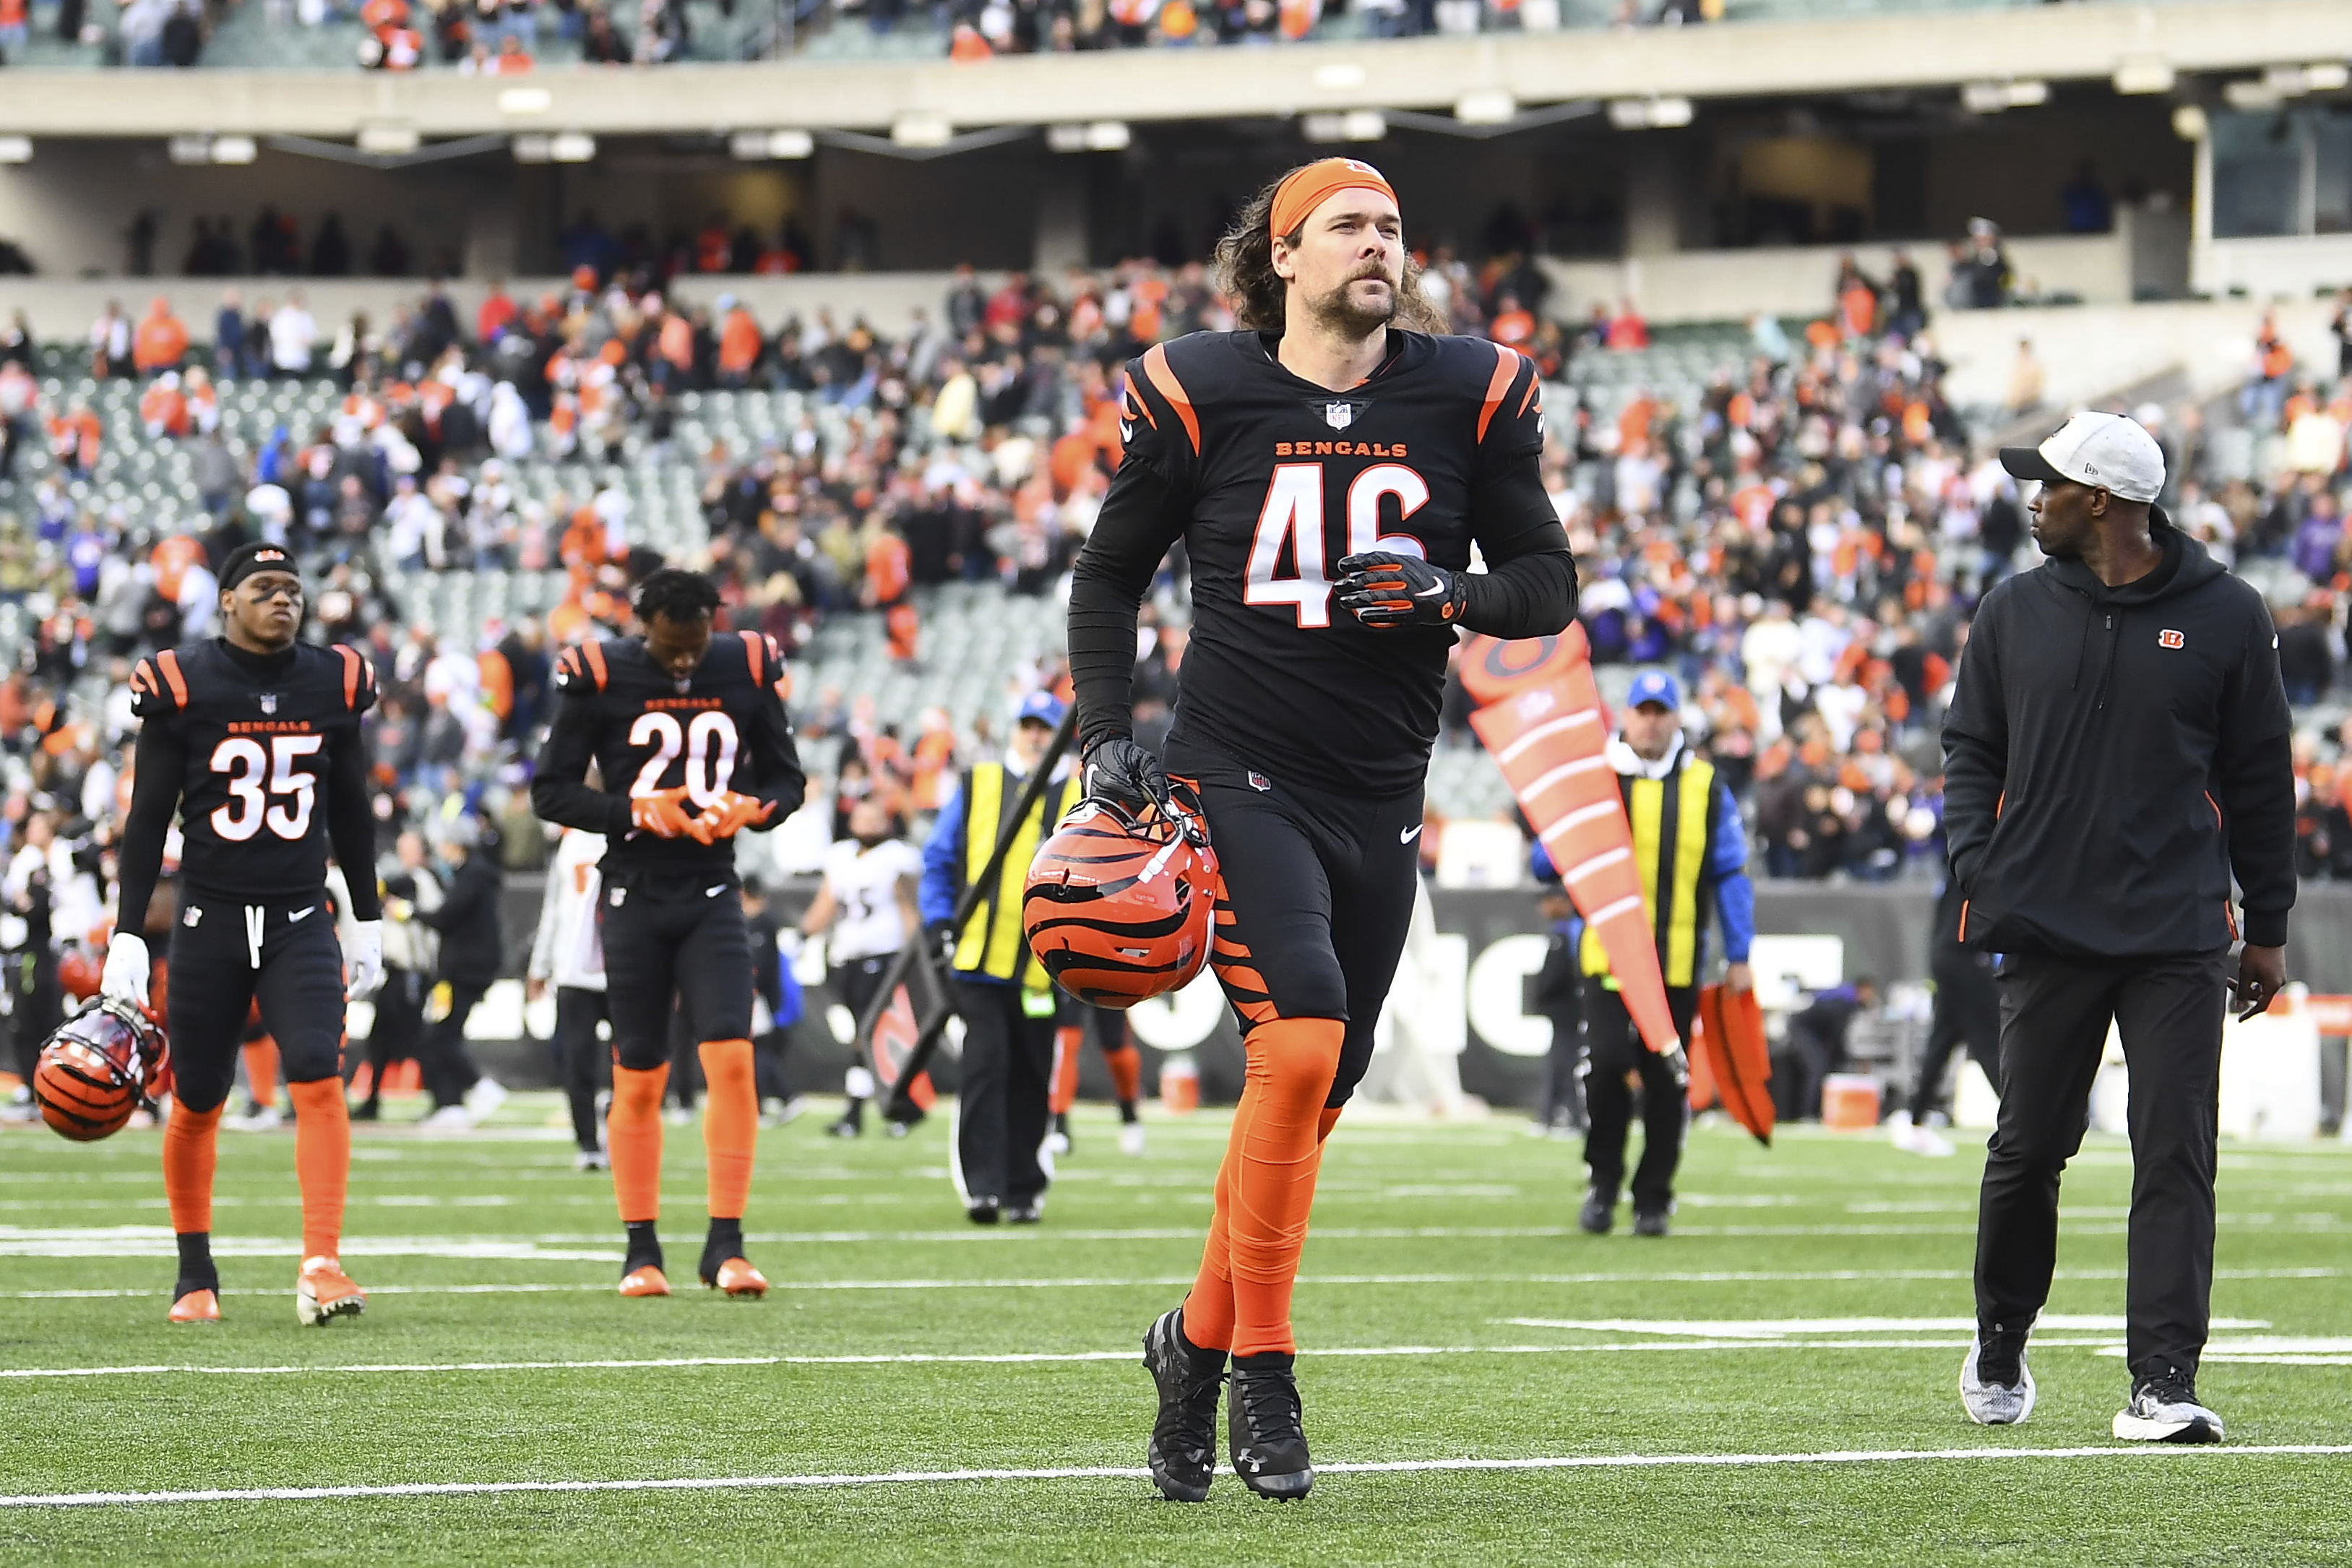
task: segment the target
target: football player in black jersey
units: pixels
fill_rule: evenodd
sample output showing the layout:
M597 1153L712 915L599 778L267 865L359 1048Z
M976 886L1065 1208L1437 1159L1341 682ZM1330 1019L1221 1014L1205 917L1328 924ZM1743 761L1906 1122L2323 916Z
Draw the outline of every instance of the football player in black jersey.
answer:
M635 601L642 636L579 645L557 661L561 708L532 781L532 805L541 818L605 837L599 916L615 1058L606 1143L627 1245L621 1291L628 1297L668 1294L656 1226L672 996L683 1001L709 1089L704 1114L709 1226L699 1271L704 1283L737 1296L761 1296L768 1283L743 1256L741 1219L751 1177L759 1115L751 1030L754 981L732 839L741 828L770 829L798 808L805 786L785 710L786 671L775 643L756 632L712 636L719 595L707 577L668 568L647 576ZM591 761L625 793L609 793L585 782Z
M131 680L137 732L132 797L120 850L117 911L148 909L176 809L184 833L180 907L168 951L166 1008L176 1100L163 1136L163 1176L181 1258L171 1321L216 1321L219 1284L209 1247L216 1133L253 1002L276 1042L295 1109L304 1244L296 1297L299 1321L314 1325L362 1311L365 1299L337 1260L350 1163L349 1121L340 1068L346 1002L373 991L382 975L381 913L361 717L376 699L373 668L356 650L297 642L306 599L293 560L277 545L251 543L231 553L219 574L223 636L141 659ZM147 1005L151 966L138 921L119 915L100 982L105 996ZM347 874L356 932L351 952L341 947L326 887L329 851Z
M1212 961L1245 1033L1247 1068L1202 1267L1185 1303L1156 1321L1144 1342L1161 1403L1149 1454L1156 1483L1171 1499L1207 1496L1220 1382L1231 1354L1230 1453L1235 1472L1261 1496L1303 1496L1313 1475L1301 1422L1289 1305L1323 1141L1364 1071L1415 898L1422 796L1449 653L1460 627L1515 639L1559 632L1575 615L1575 567L1540 476L1541 392L1532 362L1486 341L1444 336L1406 256L1394 193L1370 164L1335 157L1299 168L1257 195L1218 249L1221 281L1243 330L1194 335L1152 348L1127 369L1123 461L1076 570L1068 638L1089 793L1140 807L1179 776L1197 785L1223 878ZM1129 703L1138 605L1167 550L1181 538L1189 551L1194 619L1163 764L1131 739Z

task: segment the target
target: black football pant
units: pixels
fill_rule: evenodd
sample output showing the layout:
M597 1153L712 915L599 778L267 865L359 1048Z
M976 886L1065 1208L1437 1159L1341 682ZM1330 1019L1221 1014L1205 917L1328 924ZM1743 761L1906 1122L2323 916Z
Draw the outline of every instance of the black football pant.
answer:
M673 1001L684 1013L685 1037L689 1043L750 1038L753 993L749 932L735 877L704 873L680 878L632 871L607 877L599 900L599 916L615 1058L621 1067L638 1071L652 1070L671 1060Z
M1618 991L1607 985L1602 976L1586 976L1582 991L1585 1050L1581 1069L1588 1129L1585 1156L1593 1186L1612 1197L1622 1188L1633 1101L1626 1075L1639 1074L1645 1146L1633 1178L1632 1197L1637 1214L1664 1213L1669 1209L1688 1118L1686 1086L1679 1082L1666 1058L1647 1048ZM1696 996L1696 987L1668 986L1666 994L1670 1015L1680 1038L1690 1039Z
M1038 1155L1050 1120L1049 1102L1056 1023L1050 1008L1043 1016L1028 1016L1018 984L966 980L959 975L952 986L954 1005L964 1024L956 1127L956 1156L966 1202L992 1197L1011 1207L1036 1201L1048 1183Z
M436 1110L463 1101L464 1097L483 1076L466 1047L464 1031L468 1016L488 992L485 982L444 980L450 988L450 1006L446 1016L426 1023L418 1048L420 1073Z
M1938 962L1931 969L1936 987L1929 1031L1908 1107L1914 1125L1922 1123L1942 1100L1942 1084L1952 1052L1964 1047L1996 1087L2000 1080L2000 994L1989 967L1970 953L1959 952L1949 962Z
M607 1048L597 1037L597 1024L608 1019L605 993L583 987L558 986L555 992L556 1012L551 1043L567 1099L578 1149L591 1152L603 1148L603 1126L596 1109L597 1096L607 1081Z
M373 1021L365 1053L371 1068L371 1085L366 1103L377 1105L383 1095L385 1071L394 1060L417 1058L421 1050L426 984L424 975L404 967L387 966L384 982L373 999Z
M1998 980L2000 1004L2000 1108L1982 1177L1976 1278L1977 1310L1981 1331L2020 1331L2031 1325L2047 1300L2055 1261L2061 1172L2083 1142L2091 1092L2112 1019L2120 1036L2129 1075L2128 1120L2134 1170L2127 1241L2126 1356L2135 1377L2196 1372L2208 1332L2214 1238L2219 1065L2225 1005L2225 949L2200 955L2097 963L2008 954Z
M1327 1018L1346 1024L1340 1059L1326 1105L1344 1106L1369 1067L1377 1023L1402 951L1416 897L1423 800L1421 793L1379 801L1295 789L1205 749L1171 747L1165 763L1170 774L1196 782L1223 884L1213 963L1244 1032L1276 1018Z
M324 891L302 900L247 904L215 900L194 892L184 895L169 946L166 1007L177 1101L200 1113L224 1104L232 1087L251 1007L257 999L264 1026L278 1044L283 1079L289 1086L340 1077L344 1019L342 958Z

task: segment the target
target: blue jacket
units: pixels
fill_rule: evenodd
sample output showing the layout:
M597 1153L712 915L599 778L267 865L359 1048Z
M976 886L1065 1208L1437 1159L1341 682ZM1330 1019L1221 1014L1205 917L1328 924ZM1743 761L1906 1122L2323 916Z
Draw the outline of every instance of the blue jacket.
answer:
M1755 933L1753 885L1747 872L1748 847L1745 825L1731 793L1719 775L1716 783L1712 855L1701 872L1701 886L1711 888L1728 963L1748 963ZM1554 879L1559 873L1540 839L1532 846L1529 860L1531 873L1539 880ZM1705 928L1699 931L1700 953L1704 956Z

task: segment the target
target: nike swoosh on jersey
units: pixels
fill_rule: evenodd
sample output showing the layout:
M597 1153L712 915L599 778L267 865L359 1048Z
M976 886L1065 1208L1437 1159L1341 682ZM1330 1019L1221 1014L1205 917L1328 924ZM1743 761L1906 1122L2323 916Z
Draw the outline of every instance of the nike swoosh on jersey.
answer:
M1400 844L1411 844L1422 834L1424 825L1416 825L1409 829L1400 831Z
M1447 591L1447 584L1441 583L1433 584L1431 587L1413 595L1415 597L1430 597L1441 595Z
M727 888L727 884L720 884L706 889L706 898L714 898L724 892Z
M1119 421L1119 430L1123 446L1132 439L1132 423L1129 421Z
M310 906L299 910L290 912L288 918L289 922L299 922L315 910L316 906Z

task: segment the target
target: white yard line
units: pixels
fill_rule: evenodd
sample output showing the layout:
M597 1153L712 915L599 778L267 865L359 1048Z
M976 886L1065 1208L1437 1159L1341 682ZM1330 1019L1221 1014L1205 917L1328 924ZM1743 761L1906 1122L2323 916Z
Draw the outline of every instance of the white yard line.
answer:
M994 1481L1141 1480L1149 1472L1138 1467L1104 1466L1028 1468L971 1468L728 1478L661 1478L592 1480L458 1481L298 1488L217 1489L182 1491L0 1494L0 1508L45 1509L99 1506L568 1493L809 1489ZM1316 1468L1324 1476L1588 1469L1731 1468L1790 1466L1839 1466L2018 1460L2134 1459L2188 1464L2257 1457L2341 1458L2352 1454L2352 1446L2286 1445L2191 1447L2142 1445L2033 1448L1888 1449L1793 1453L1641 1455L1422 1459L1322 1463Z

